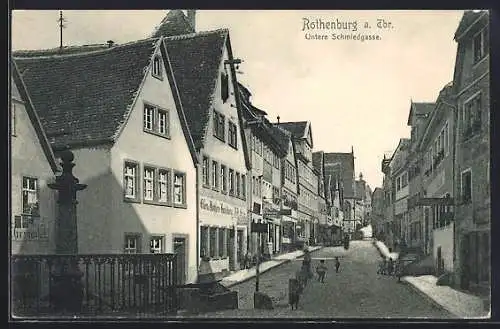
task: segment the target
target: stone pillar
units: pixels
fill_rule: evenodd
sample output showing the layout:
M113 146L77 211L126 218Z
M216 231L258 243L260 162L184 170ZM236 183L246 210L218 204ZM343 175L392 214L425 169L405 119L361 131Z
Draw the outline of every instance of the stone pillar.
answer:
M79 180L72 174L74 156L71 151L67 150L61 154L62 175L56 177L56 182L47 185L51 188L58 191L58 214L56 222L56 254L68 257L61 257L59 262L55 265L54 271L51 273L54 283L50 292L54 308L58 311L76 313L81 310L83 294L83 286L81 282L82 273L79 268L77 259L78 249L77 221L76 210L76 192L83 190L88 186L84 184L79 184Z

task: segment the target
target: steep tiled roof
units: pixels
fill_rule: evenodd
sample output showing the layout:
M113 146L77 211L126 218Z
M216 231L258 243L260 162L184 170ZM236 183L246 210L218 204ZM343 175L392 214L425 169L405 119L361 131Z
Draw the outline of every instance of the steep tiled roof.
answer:
M21 99L24 103L24 108L26 109L28 116L37 135L41 146L43 151L52 170L55 174L58 170L58 166L53 151L51 147L39 118L38 114L37 114L30 96L27 90L24 82L20 74L15 61L11 60L11 66L12 78L11 82L15 83L19 92Z
M66 46L61 49L57 48L37 50L17 50L12 53L13 57L37 57L44 56L61 55L65 55L81 53L85 53L109 48L108 44L91 44L93 45L71 46Z
M323 172L322 167L323 162L323 158L324 152L322 151L312 152L312 161L313 167L321 173Z
M351 153L324 153L325 171L325 175L335 175L340 173L342 183L344 190L344 198L351 198L355 197L354 176L354 155ZM337 167L326 166L328 164L334 164L337 163L340 165Z
M307 125L307 121L301 121L299 122L281 122L280 121L279 126L287 130L293 134L291 135L295 138L302 138L304 137Z
M225 42L228 35L228 29L221 29L213 31L177 36L166 38L166 45L175 79L180 95L183 107L194 142L197 149L202 147L205 131L209 117L209 113L212 103L212 99L218 78L218 72L222 59Z
M195 31L193 27L189 22L186 17L182 10L170 10L160 23L160 25L156 28L151 37L158 37L163 36L165 37L181 35L194 33Z
M410 125L411 121L411 120L414 115L421 116L431 113L434 108L436 104L435 102L412 102L408 119L407 125Z
M464 13L459 24L455 33L454 38L456 40L481 16L488 12L483 10L481 11L466 10Z
M108 49L82 54L15 59L48 137L53 146L71 146L95 142L112 141L127 117L131 106L144 77L145 73L159 39L147 39L113 47Z
M279 128L274 125L271 130L271 132L273 136L276 140L280 146L287 154L289 146L291 136L290 136L289 132Z

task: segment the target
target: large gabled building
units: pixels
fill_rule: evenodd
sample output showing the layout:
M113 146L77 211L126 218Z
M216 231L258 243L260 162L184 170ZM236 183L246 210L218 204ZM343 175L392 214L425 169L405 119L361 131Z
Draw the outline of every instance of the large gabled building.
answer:
M198 161L175 78L165 39L160 37L142 40L98 50L67 55L35 56L15 59L52 147L57 156L60 150L71 149L75 155L74 175L89 187L78 194L78 253L160 253L177 252L180 262L178 277L180 282L194 282L197 278L197 229L196 166Z
M54 180L56 174L59 170L55 157L29 93L15 62L11 60L10 111L10 149L11 153L10 192L10 220L9 224L10 248L12 254L51 254L55 252L56 218L57 211L56 204L56 193L48 187L48 183Z

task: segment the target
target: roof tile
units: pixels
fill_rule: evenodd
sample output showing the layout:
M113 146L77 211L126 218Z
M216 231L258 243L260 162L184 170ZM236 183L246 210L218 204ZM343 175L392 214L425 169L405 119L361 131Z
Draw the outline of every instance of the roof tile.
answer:
M99 51L82 54L25 58L17 57L15 59L41 120L50 142L56 147L86 142L111 141L128 116L129 108L132 103L145 75L145 71L150 64L150 60L158 42L157 38L153 38L121 45Z
M170 37L166 38L166 46L183 107L194 142L197 149L202 147L205 132L209 117L209 113L212 103L212 99L216 85L219 67L222 60L224 46L228 32L227 28L213 31Z

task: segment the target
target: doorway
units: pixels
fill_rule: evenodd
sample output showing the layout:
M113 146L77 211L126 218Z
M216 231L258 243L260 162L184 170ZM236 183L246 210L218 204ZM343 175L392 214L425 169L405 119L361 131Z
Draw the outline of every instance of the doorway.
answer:
M241 267L241 264L243 260L244 254L244 234L243 230L239 230L241 229L237 230L237 262L239 266L237 267Z
M228 256L229 266L229 270L232 271L236 270L235 265L235 260L234 241L234 233L235 235L234 229L229 229L227 232L228 236L227 237L227 244Z
M186 283L187 273L186 274L187 264L187 238L180 236L174 236L173 241L173 251L176 255L177 259L177 284L181 285Z

